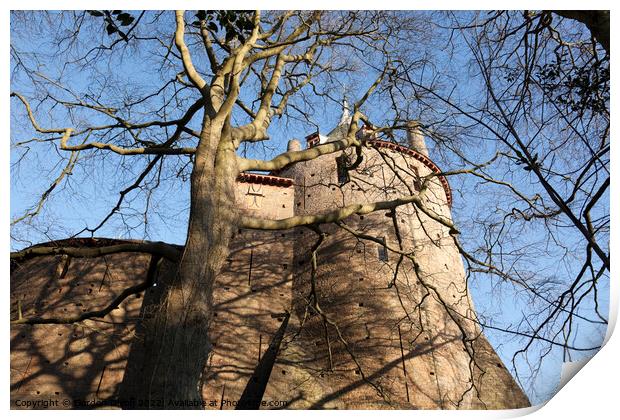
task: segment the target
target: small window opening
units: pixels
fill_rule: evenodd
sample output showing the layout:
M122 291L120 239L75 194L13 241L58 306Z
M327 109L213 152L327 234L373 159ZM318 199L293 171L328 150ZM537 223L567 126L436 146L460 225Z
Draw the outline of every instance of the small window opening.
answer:
M386 246L384 245L378 244L378 257L380 261L388 262L388 251ZM385 237L380 237L379 239L385 244Z
M340 185L350 182L349 174L347 168L348 160L346 155L343 154L336 158L337 168L338 181Z

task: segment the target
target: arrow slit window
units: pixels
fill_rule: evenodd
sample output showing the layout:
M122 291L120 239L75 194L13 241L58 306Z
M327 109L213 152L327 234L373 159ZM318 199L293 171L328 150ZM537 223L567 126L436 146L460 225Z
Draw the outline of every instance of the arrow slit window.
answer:
M348 171L347 167L348 163L347 155L343 154L336 158L337 167L338 183L341 185L346 184L350 180Z
M377 244L378 248L378 257L380 261L388 262L388 251L386 245ZM386 239L385 237L381 237L377 239L381 240L384 244L386 243Z

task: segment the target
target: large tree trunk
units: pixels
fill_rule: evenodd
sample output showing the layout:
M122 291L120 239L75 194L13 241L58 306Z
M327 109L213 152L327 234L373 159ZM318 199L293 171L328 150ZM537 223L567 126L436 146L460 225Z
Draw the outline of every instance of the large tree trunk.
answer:
M191 205L187 239L182 259L175 275L168 279L158 279L159 295L149 299L155 300L153 316L142 325L132 349L119 397L123 399L136 398L135 408L140 408L140 401L153 408L178 408L183 409L200 408L203 371L210 351L209 324L211 317L213 284L229 252L229 241L235 228L234 187L236 172L234 149L220 142L222 128L213 126L205 118L201 140L198 146L191 178Z

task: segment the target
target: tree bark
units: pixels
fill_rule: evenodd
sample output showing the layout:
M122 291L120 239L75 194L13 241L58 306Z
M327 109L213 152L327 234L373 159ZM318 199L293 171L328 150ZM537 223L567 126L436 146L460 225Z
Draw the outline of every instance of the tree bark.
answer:
M230 142L222 141L222 124L214 124L205 117L191 177L191 203L187 238L183 255L177 270L170 278L158 280L160 291L150 304L154 310L151 319L145 319L137 338L142 343L133 345L119 396L120 400L135 399L133 408L202 409L202 377L211 347L208 332L211 319L213 284L229 252L229 242L236 225L236 214L234 206L234 188L237 171L234 150Z
M599 41L609 55L610 53L610 10L554 10L555 13L563 17L579 21L587 26L593 37Z

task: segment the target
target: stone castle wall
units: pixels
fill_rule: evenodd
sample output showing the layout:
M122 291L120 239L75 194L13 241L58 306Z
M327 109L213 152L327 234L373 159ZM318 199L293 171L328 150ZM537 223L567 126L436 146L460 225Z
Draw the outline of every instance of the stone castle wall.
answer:
M80 401L112 399L123 378L127 357L141 309L143 295L139 294L127 299L102 320L69 325L12 325L10 333L11 408L23 408L24 401L54 399L60 402L58 408L80 407ZM11 269L11 319L17 319L19 307L24 317L42 316L47 317L73 316L107 306L112 300L126 288L143 282L146 278L150 259L149 255L130 253L119 253L97 258L72 258L65 256L41 256L26 261ZM67 406L63 405L64 399L68 401Z

